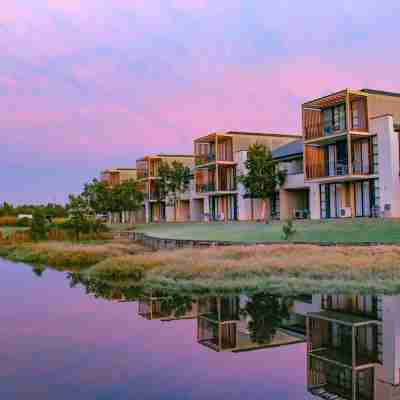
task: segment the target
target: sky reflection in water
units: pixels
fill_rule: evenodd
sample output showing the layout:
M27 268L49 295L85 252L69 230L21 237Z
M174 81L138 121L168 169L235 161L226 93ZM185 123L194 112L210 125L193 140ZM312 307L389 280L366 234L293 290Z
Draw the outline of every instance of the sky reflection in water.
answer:
M400 373L399 367L400 297L372 296L326 296L278 297L265 293L197 298L153 291L139 294L132 290L123 292L86 281L87 288L62 273L46 269L39 278L30 267L0 260L2 271L0 290L2 301L0 308L0 394L7 399L197 399L267 399L289 399L328 398L334 394L344 399L373 399L386 400L398 398Z

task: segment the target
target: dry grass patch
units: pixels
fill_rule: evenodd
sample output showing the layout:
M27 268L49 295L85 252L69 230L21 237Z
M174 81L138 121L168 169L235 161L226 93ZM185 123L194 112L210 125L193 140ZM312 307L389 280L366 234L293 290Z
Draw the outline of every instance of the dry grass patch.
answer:
M306 245L276 245L198 249L187 249L172 251L163 251L151 254L131 256L123 260L123 264L118 266L118 279L140 269L140 279L155 284L163 284L179 286L225 288L237 288L262 287L266 285L285 286L291 290L314 291L323 288L331 290L366 288L370 290L384 290L390 286L390 292L400 290L400 248L393 246L371 247L325 247ZM112 258L107 265L109 277L112 269ZM95 275L98 265L90 269Z
M80 267L80 268L94 265L110 257L117 257L129 254L135 254L145 251L143 247L126 241L111 241L107 242L78 243L66 242L50 242L28 243L15 245L5 246L0 250L0 254L14 261L23 262L34 264L43 264L58 268Z

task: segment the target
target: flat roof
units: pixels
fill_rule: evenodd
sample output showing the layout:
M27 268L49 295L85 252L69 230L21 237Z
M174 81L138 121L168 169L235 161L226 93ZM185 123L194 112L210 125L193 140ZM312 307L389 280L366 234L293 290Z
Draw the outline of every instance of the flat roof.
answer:
M128 171L136 171L136 168L108 168L110 169L106 169L101 172L105 172L103 173L107 172L111 172Z
M383 90L370 89L366 88L367 89L361 89L361 92L364 92L369 94L378 95L389 96L396 97L400 97L400 93L396 92L383 91Z
M316 107L320 106L322 107L326 101L335 101L336 98L339 101L344 98L347 94L363 96L372 95L376 95L396 97L400 97L400 93L396 92L385 91L381 90L364 88L365 89L356 90L347 88L340 91L329 94L309 101L303 104L303 106Z
M359 316L353 315L351 314L325 310L317 313L309 313L308 316L312 318L330 321L333 322L337 322L346 325L354 325L358 326L363 325L374 323L379 323L379 321L375 319Z
M296 156L300 156L303 155L303 140L301 139L295 141L279 147L273 150L272 153L273 158L277 160Z
M149 155L145 156L136 160L137 162L142 161L146 161L147 159L154 158L194 158L194 155L184 154L167 154L159 153L161 154L157 154Z
M237 131L223 131L219 132L213 132L201 137L195 139L194 141L196 142L200 141L209 140L213 138L218 135L219 136L231 136L236 135L245 136L249 136L272 137L276 137L293 138L302 137L302 135L301 134L293 133L280 133L268 132L270 133L262 132L257 132Z

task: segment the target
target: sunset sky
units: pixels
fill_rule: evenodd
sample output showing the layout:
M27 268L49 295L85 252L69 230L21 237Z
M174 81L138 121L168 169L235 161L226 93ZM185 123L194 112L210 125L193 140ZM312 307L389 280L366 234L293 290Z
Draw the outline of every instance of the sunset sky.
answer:
M347 87L358 88L366 87L400 92L400 53L398 49L400 4L398 0L379 1L365 0L310 1L217 0L2 0L0 12L0 145L3 150L0 159L0 201L25 202L64 201L70 192L78 192L84 182L95 176L105 167L134 167L136 158L149 152L191 153L193 138L215 130L230 130L299 132L300 128L300 106L303 101Z

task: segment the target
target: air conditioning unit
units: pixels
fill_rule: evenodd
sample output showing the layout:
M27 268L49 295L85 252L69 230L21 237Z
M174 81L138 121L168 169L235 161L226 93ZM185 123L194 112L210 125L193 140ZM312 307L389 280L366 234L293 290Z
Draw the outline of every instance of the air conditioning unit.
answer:
M351 213L351 208L349 207L345 207L340 210L340 217L344 218L349 217L351 217L352 211Z

